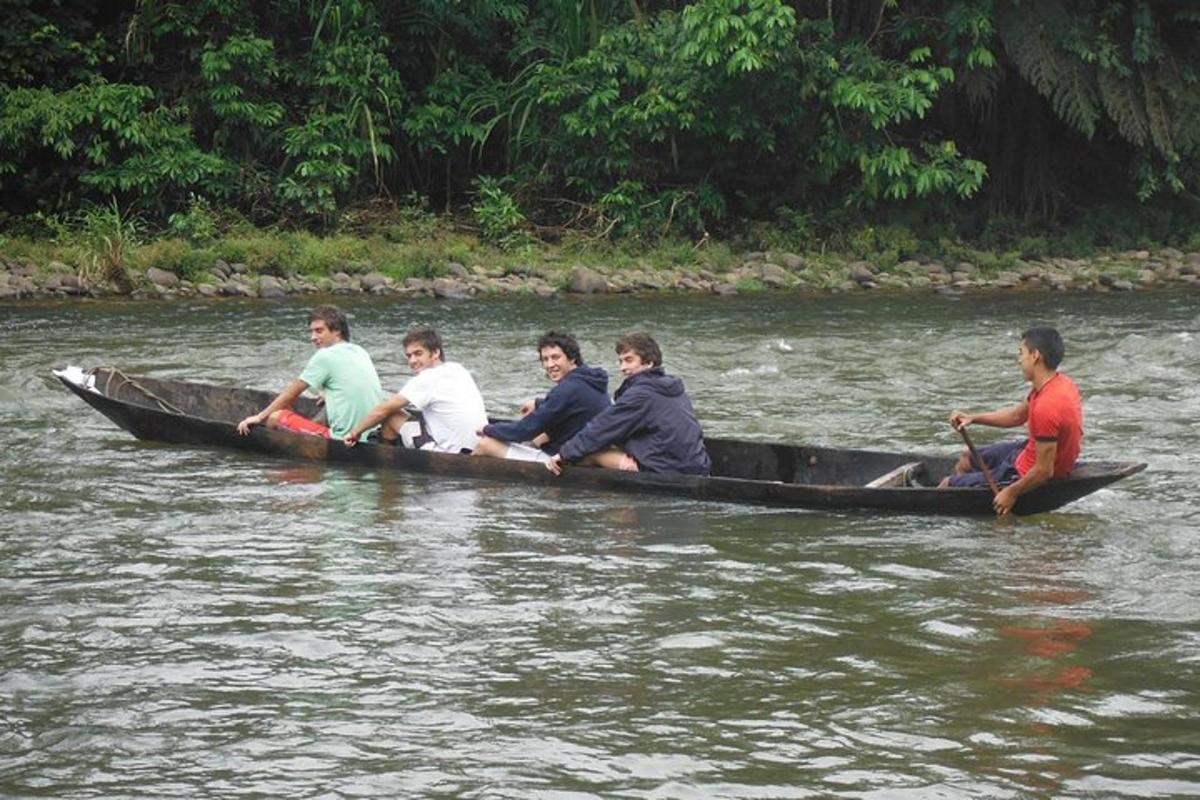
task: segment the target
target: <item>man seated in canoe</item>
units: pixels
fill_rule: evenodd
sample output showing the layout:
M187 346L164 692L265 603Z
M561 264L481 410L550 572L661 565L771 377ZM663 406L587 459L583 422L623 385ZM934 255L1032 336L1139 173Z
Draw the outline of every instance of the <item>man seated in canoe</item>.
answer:
M1063 340L1057 330L1047 327L1035 327L1023 332L1018 352L1019 366L1032 387L1026 399L1017 405L977 415L956 409L949 417L955 428L976 424L1007 428L1028 424L1028 438L976 448L997 484L1004 486L992 502L999 516L1010 512L1018 497L1050 479L1069 475L1080 453L1083 434L1083 413L1079 389L1071 378L1057 371L1065 352ZM951 475L942 481L941 487L982 486L987 481L966 448Z
M314 309L309 316L310 340L317 349L298 378L281 391L266 408L241 420L236 427L240 434L247 435L252 426L264 424L269 428L322 436L326 438L344 437L386 396L370 356L362 347L350 341L350 329L346 315L338 307L323 305ZM313 389L322 396L328 425L318 423L290 409L307 389Z
M559 451L563 443L580 431L591 419L611 404L607 395L608 375L602 368L588 366L583 362L577 341L568 333L549 331L538 340L537 347L540 361L546 375L555 385L545 397L527 401L521 408L521 419L485 425L479 432L481 438L473 455L545 462Z
M560 474L565 463L577 463L622 470L707 475L711 470L711 462L704 445L703 434L682 380L663 372L661 348L649 334L637 332L625 335L616 344L619 367L625 379L614 395L614 403L596 416L577 434L566 442L546 464L551 473Z
M411 329L403 339L405 357L414 374L396 394L377 405L344 437L346 444L354 446L364 432L379 424L382 441L394 444L398 441L407 447L450 453L470 453L478 442L477 431L487 423L484 401L471 375L460 363L444 361L444 348L439 334L434 327L423 325ZM411 420L406 410L410 405L422 413L421 421Z

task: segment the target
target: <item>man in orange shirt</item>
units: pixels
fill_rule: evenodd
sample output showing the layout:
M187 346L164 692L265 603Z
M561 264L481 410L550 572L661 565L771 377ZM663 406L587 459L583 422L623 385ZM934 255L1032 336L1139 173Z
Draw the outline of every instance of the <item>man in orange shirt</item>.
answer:
M975 423L996 427L1009 428L1028 423L1028 439L990 445L978 449L980 457L987 465L997 483L1005 487L995 495L993 504L997 514L1003 516L1009 513L1019 496L1050 479L1069 475L1080 454L1083 433L1083 417L1081 397L1077 386L1071 378L1057 371L1065 350L1061 336L1054 328L1036 327L1023 332L1018 355L1018 362L1025 377L1033 386L1026 399L1018 405L982 414L973 414L958 410L951 412L950 421L956 429ZM942 487L978 486L986 480L965 449L953 474L941 482Z

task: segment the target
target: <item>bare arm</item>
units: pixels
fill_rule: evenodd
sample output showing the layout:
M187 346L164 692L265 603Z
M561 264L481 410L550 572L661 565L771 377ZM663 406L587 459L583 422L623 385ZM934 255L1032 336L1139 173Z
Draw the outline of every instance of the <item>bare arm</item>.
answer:
M296 379L286 386L268 406L256 414L247 417L238 423L237 429L240 434L247 435L252 426L261 424L269 418L274 412L291 407L294 403L308 388L308 384L304 380Z
M409 402L400 392L396 394L377 405L344 439L346 444L352 446L357 443L362 433L380 424L393 415L403 412Z
M1036 461L1033 467L1023 476L1013 483L1001 490L994 498L993 505L998 516L1005 516L1009 513L1020 495L1041 485L1052 477L1057 450L1057 441L1035 441L1036 453Z
M1020 426L1028 420L1028 403L1024 401L1017 405L990 412L978 414L973 414L959 410L953 411L950 416L950 422L956 428L964 427L973 424L978 424L1001 428L1010 428Z

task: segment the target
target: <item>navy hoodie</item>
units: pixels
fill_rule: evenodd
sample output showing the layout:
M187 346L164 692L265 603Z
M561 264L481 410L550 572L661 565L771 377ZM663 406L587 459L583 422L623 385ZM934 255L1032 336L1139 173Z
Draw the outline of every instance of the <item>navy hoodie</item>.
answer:
M552 389L545 398L537 400L535 410L519 420L489 424L483 429L485 435L506 442L526 442L544 432L550 438L543 450L552 455L558 453L563 443L580 431L591 419L611 405L607 396L608 376L604 369L580 364Z
M563 445L559 452L565 461L576 460L612 445L618 445L637 461L641 469L650 472L671 472L705 475L711 472L711 462L704 446L703 434L681 379L668 375L658 366L627 378L614 395L614 404L591 420L578 434Z

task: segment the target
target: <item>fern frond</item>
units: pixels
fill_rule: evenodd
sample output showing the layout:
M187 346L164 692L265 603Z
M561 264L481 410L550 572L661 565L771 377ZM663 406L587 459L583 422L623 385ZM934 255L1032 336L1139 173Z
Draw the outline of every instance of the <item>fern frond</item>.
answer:
M1138 87L1133 80L1120 76L1113 71L1103 69L1098 72L1097 79L1100 96L1106 113L1116 124L1119 132L1123 138L1140 148L1145 145L1149 136L1149 123Z

